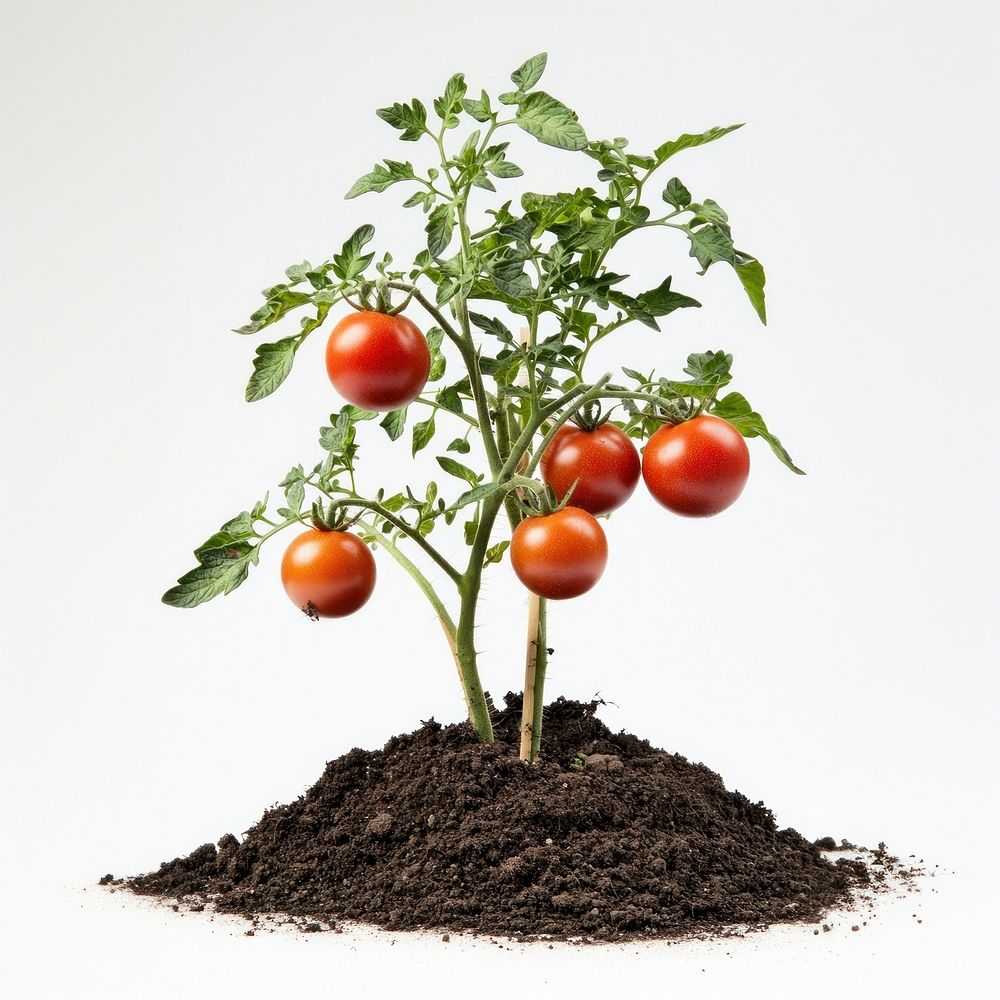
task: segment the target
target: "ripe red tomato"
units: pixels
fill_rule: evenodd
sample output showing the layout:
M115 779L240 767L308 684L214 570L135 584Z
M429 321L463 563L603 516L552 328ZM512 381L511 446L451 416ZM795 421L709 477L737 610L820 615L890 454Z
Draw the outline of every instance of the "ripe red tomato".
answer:
M540 463L541 476L553 489L561 501L576 482L571 498L571 504L596 516L610 513L626 502L633 492L640 476L640 460L637 450L626 434L613 424L605 423L593 430L586 430L573 425L563 425L543 453Z
M372 311L357 311L342 319L331 332L326 349L326 364L329 377L335 388L350 403L367 410L390 411L406 406L420 394L426 384L430 368L430 352L425 338L416 325L402 315L390 315Z
M606 565L608 552L607 541L601 525L590 513L571 505L551 514L529 517L519 523L512 534L511 549L512 565L519 579L531 591L542 598L561 599L576 597L591 589L600 578Z
M367 545L357 535L344 531L326 531L313 528L306 531L292 541L284 554L281 566L282 583L291 600L304 612L313 617L344 617L360 609L373 593L376 576L375 562Z
M651 436L643 452L642 473L648 489L660 503L673 512L689 517L707 517L718 513L730 506L740 495L748 478L750 462L749 450L741 434L728 422L718 417L703 414L676 425L663 425Z

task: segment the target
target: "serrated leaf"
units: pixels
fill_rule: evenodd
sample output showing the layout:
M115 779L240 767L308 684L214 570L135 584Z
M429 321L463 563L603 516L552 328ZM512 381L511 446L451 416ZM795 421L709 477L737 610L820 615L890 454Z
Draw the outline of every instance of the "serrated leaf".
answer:
M510 540L504 540L488 548L484 556L484 566L494 563L498 563L502 561L503 556L510 544Z
M375 231L373 225L366 224L359 227L348 239L344 244L339 254L335 254L333 258L333 270L338 277L345 281L351 280L363 272L374 257L374 253L362 254L362 249L373 239Z
M743 395L733 391L715 402L711 410L713 414L727 420L746 438L762 437L769 445L777 457L792 471L800 475L805 475L804 471L796 466L787 451L776 436L770 432L760 414L753 411L749 403Z
M716 202L712 199L706 199L701 203L690 204L689 209L699 218L717 225L725 231L729 232L729 218L725 210Z
M278 485L283 488L286 489L295 482L302 482L305 478L304 467L300 464L292 468Z
M163 604L181 608L193 608L218 596L231 593L246 579L250 563L256 561L256 549L246 543L239 543L226 549L215 549L206 554L206 561L182 576L162 597Z
M668 276L660 285L655 288L640 294L637 298L639 305L653 316L660 317L664 316L679 308L700 307L701 303L691 297L671 291L671 285L672 277Z
M455 225L454 209L449 205L439 205L430 213L426 227L428 250L433 257L439 257L450 244Z
M230 547L251 539L254 535L253 519L250 511L244 511L223 524L213 535L195 549L194 555L200 562L205 554L211 551Z
M529 91L539 82L547 63L547 53L543 52L535 55L526 60L519 68L512 73L510 78L519 91L525 92Z
M389 441L396 441L403 436L403 431L406 426L406 408L405 406L400 410L390 410L382 419L379 425L389 436Z
M414 179L415 175L411 164L387 160L384 166L376 163L373 170L359 178L344 197L349 200L367 192L382 192L392 185L401 181Z
M257 401L266 397L275 391L287 377L293 366L295 354L300 341L298 336L283 339L274 343L262 344L257 347L253 363L253 370L246 387L245 396L247 402Z
M331 415L331 424L321 428L319 442L321 447L332 454L341 455L352 445L355 435L354 427L349 415L343 412L336 415Z
M474 325L484 332L498 339L507 346L514 347L516 341L511 331L499 319L474 312L469 312L469 318Z
M297 514L301 511L305 498L305 489L303 483L301 481L291 484L285 491L287 509L293 514Z
M686 149L697 147L714 141L742 127L743 123L723 127L715 127L698 134L683 134L677 138L662 144L653 151L658 166L677 153Z
M740 263L734 264L734 268L744 288L749 299L762 323L766 325L765 283L766 279L763 267L756 259L751 258Z
M431 327L426 334L426 338L430 352L431 362L428 377L428 382L439 381L444 375L446 368L446 359L441 349L444 336L443 330L437 327Z
M489 97L484 89L479 100L465 99L462 100L462 106L465 111L478 122L483 123L490 121L492 115L492 111Z
M690 192L681 181L677 177L673 177L668 182L662 194L663 200L678 209L682 209L691 203L692 196Z
M490 482L475 486L470 490L464 493L452 504L450 509L456 510L473 503L482 501L495 493L499 490L505 488L495 482Z
M435 414L432 412L429 418L425 421L415 424L413 428L412 435L411 454L414 456L427 445L434 435L435 431Z
M399 138L405 141L417 141L426 130L426 107L415 97L410 104L396 102L390 107L378 109L376 113L381 119L402 132Z
M457 461L446 456L438 456L437 461L443 470L447 472L451 475L463 480L474 486L478 484L483 477L470 468Z
M722 229L713 225L707 225L698 229L690 231L688 235L691 243L690 256L695 257L698 261L702 269L700 273L704 274L712 263L719 261L735 263L736 258L732 238Z
M519 177L523 175L523 170L515 164L509 161L503 159L490 161L486 165L486 170L494 176L503 179L507 179Z
M447 128L453 127L458 124L457 115L462 106L462 101L467 91L467 86L465 82L463 73L456 73L447 82L443 96L434 100L434 109Z
M586 148L588 140L575 112L545 92L536 91L523 99L519 105L515 120L520 127L543 143L567 150L579 151Z
M444 388L439 391L436 396L436 402L445 409L456 414L463 414L464 410L463 403L460 394L460 390L463 386L467 386L467 380L463 378L460 382Z
M295 284L305 280L307 275L313 270L311 263L305 259L301 264L297 264L286 268L285 273L291 283Z

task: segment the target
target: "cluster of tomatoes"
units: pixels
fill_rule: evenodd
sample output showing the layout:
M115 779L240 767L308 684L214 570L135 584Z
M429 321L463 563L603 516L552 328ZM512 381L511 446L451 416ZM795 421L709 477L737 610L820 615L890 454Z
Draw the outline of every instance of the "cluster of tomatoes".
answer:
M663 424L648 440L641 457L629 436L607 421L594 426L563 425L552 439L540 460L540 474L562 506L553 512L526 517L514 528L510 547L512 566L523 585L542 598L561 599L576 597L590 590L602 575L608 558L607 539L597 518L621 507L632 496L641 475L653 498L672 512L689 517L709 517L727 508L740 496L749 474L749 451L741 434L725 419L702 413L679 424ZM325 358L331 383L348 402L370 411L391 411L408 405L421 393L428 378L431 360L427 342L417 327L403 316L361 310L340 321L330 335ZM311 529L295 539L284 554L281 571L284 587L294 603L313 617L341 617L352 613L365 604L375 587L375 563L367 546L351 532Z

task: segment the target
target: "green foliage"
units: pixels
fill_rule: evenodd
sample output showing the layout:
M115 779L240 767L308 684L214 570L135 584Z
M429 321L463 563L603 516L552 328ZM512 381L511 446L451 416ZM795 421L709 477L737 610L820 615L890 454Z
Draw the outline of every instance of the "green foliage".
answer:
M296 464L283 480L281 505L269 516L267 498L225 524L194 553L198 564L163 596L166 603L189 608L238 587L257 560L259 545L276 533L319 517L324 524L341 523L348 512L365 539L390 546L418 545L455 579L459 576L427 540L440 521L450 525L462 510L464 538L474 551L464 579L477 578L483 566L500 561L510 541L490 537L501 504L516 521L519 500L543 490L540 483L518 474L550 420L601 400L620 407L621 425L640 438L667 420L681 420L706 411L725 418L747 437L762 437L785 464L798 473L783 446L740 393L721 394L731 382L732 356L722 351L691 354L681 375L665 378L622 367L622 384L604 379L595 387L589 367L592 347L630 322L656 331L677 310L702 307L686 290L675 290L671 274L644 291L625 273L623 243L640 230L687 242L699 275L718 262L732 266L759 320L766 323L765 272L756 257L736 247L730 215L714 198L695 196L678 177L654 181L654 173L679 153L714 142L741 127L734 125L679 135L648 152L631 150L627 138L590 139L574 110L539 86L548 58L540 52L510 73L514 89L494 96L468 87L464 73L454 73L428 107L417 98L378 109L379 117L432 160L383 158L349 188L348 200L404 185L404 207L419 208L427 243L408 267L395 265L391 253L374 249L375 227L362 224L327 261L292 263L238 332L252 336L304 309L298 329L257 346L245 397L251 402L267 397L287 380L300 349L337 304L422 312L431 359L428 387L411 406L382 415L345 405L319 430L320 461L309 470ZM411 456L429 447L441 430L449 443L435 458L445 483L361 493L356 474L361 446L370 440L391 448L405 436L409 419ZM487 197L524 173L506 139L519 162L535 148L522 132L548 147L584 155L594 168L593 181L572 191L525 192L519 200ZM429 597L434 589L413 565L404 561ZM387 438L359 426L375 420ZM459 376L441 384L456 363ZM505 310L518 318L515 325L501 317ZM528 427L528 444L514 450Z

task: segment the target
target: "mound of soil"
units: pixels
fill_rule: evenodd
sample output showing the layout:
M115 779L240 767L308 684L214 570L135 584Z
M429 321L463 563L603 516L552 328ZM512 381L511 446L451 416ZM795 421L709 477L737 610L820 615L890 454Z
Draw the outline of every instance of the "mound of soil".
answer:
M811 922L849 899L852 889L869 881L869 869L860 861L831 861L793 829L778 830L771 810L727 789L717 773L629 734L613 734L596 716L597 704L558 700L545 709L544 763L531 766L517 760L520 696L508 695L505 710L496 713L496 744L479 745L467 723L443 727L432 720L413 733L393 738L379 751L354 750L328 764L320 780L293 803L268 810L240 843L231 833L126 884L135 892L177 899L192 896L211 901L220 911L246 914L285 913L328 923L351 918L393 929L434 928L519 937L545 936L605 939L677 936L782 922Z

